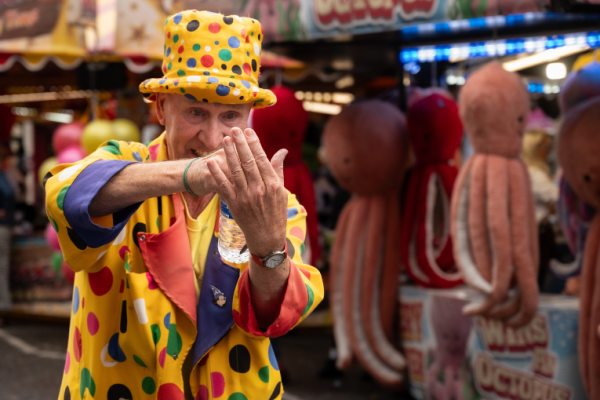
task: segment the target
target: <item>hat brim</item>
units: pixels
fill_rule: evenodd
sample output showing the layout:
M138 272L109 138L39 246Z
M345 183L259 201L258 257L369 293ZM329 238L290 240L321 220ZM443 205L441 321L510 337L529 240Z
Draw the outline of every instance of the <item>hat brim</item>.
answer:
M214 77L203 75L194 75L175 78L162 78L158 79L154 78L145 81L140 84L139 88L144 97L151 101L156 101L156 93L168 93L182 95L188 98L196 101L217 104L252 104L252 108L258 109L268 107L274 105L277 100L273 92L267 89L262 89L239 77L233 78Z

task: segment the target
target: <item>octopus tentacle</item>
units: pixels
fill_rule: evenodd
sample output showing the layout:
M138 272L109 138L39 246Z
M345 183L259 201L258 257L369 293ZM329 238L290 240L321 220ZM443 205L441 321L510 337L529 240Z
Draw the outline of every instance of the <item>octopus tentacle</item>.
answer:
M418 206L419 202L419 195L422 190L424 170L421 168L414 168L411 173L406 198L406 202L404 208L405 211L402 219L401 230L400 245L401 257L406 268L408 275L417 283L426 287L431 285L430 279L420 268L416 259L416 252L413 245L414 237L414 232L416 228L417 221L417 217L414 211Z
M357 197L356 203L353 207L349 222L346 242L343 254L343 259L340 265L343 269L342 274L342 317L344 322L344 326L348 328L347 332L351 348L353 347L352 322L353 315L354 299L359 293L355 288L354 281L356 274L357 258L364 256L358 252L360 245L364 240L364 236L370 203L370 199L366 197ZM341 358L338 353L337 365L341 370L349 367L352 361L350 357L346 358Z
M347 265L353 265L347 272L353 272L349 283L352 285L352 296L346 300L350 310L349 314L351 323L349 329L350 342L354 353L364 368L380 383L389 386L399 386L404 380L402 374L392 369L378 357L372 346L372 342L368 338L365 329L365 322L361 303L365 301L364 297L370 293L361 293L361 289L363 278L366 273L365 268L375 269L366 263L367 239L367 230L363 230L360 234L360 239L356 246L357 254ZM371 216L373 209L376 204L373 198L365 199L369 209L369 216ZM348 273L345 277L349 277Z
M520 290L517 288L514 293L508 295L506 299L501 303L491 309L487 312L483 314L485 317L493 319L506 320L514 316L518 312L521 307L521 299Z
M423 190L420 195L420 201L416 213L419 222L416 227L416 241L415 245L418 265L421 265L423 270L430 278L434 287L441 288L448 288L456 286L462 282L462 277L460 272L447 272L442 269L442 265L438 264L439 257L443 256L444 242L438 252L433 248L434 214L435 201L439 194L442 199L445 217L449 214L449 208L447 198L448 195L441 184L441 178L434 167L428 167L426 171L425 177L423 181ZM444 261L454 263L454 259ZM446 243L448 243L448 237L446 234ZM442 192L438 193L440 188Z
M454 257L457 265L463 274L464 280L471 286L485 293L491 293L492 289L492 285L481 276L472 258L468 238L468 220L467 216L469 192L470 188L470 175L472 171L473 160L481 156L476 154L470 157L461 169L457 178L452 198L451 211L451 234L453 239Z
M524 176L526 181L527 193L527 203L529 207L529 229L531 253L534 258L534 266L537 274L539 270L540 255L539 250L539 240L537 224L535 213L535 203L532 190L530 189L532 186L531 179L526 165L522 159L518 159L519 164L524 172Z
M342 284L344 268L343 264L344 260L343 254L346 247L347 233L348 226L351 214L356 203L356 199L351 199L344 207L338 219L336 226L336 235L332 250L331 263L331 278L332 308L334 323L334 334L338 358L344 365L350 362L352 354L347 333L347 327L343 317Z
M487 221L486 210L486 200L485 196L481 197L481 193L485 193L486 183L487 157L484 155L474 159L471 176L471 189L469 195L469 208L468 212L469 230L469 238L475 264L481 275L486 281L491 282L492 278L492 262L488 231L486 223L481 223L481 221Z
M514 264L515 275L520 292L521 305L518 313L506 321L507 325L514 327L521 327L530 322L537 313L539 289L537 282L537 268L534 264L534 255L532 254L530 220L529 216L531 208L527 201L531 190L526 179L527 171L522 168L522 164L515 160L508 160L510 219L510 223L512 247L512 260Z
M509 187L508 178L508 163L506 158L493 155L487 155L487 177L486 182L487 204L487 219L491 241L493 266L492 267L492 292L483 303L472 303L466 306L464 310L466 314L478 314L483 313L503 301L508 292L513 271L511 256L511 242L509 224L507 192Z
M596 274L597 260L599 255L600 233L600 216L598 213L593 219L586 239L582 269L579 327L579 335L578 346L580 369L586 391L589 395L594 378L591 374L592 369L590 364L589 351L590 340L591 342L598 340L590 335L590 331L594 331L591 321L592 302L594 297L594 288L596 284L596 280L600 274Z
M394 270L398 270L398 263L385 265L385 259L389 253L383 253L388 245L388 238L381 239L384 233L389 234L390 223L386 224L386 218L397 218L397 211L395 216L385 214L391 204L390 195L386 195L387 199L380 195L373 198L369 218L365 249L365 267L361 284L361 311L367 338L378 356L388 365L401 372L406 366L404 357L389 341L392 336L393 323L396 315L396 302L392 301L383 294L382 279L382 275L390 275L389 271L384 271L384 267L389 270L390 265ZM392 298L397 296L399 272L391 272L396 275L395 284L387 284L393 291ZM398 239L395 235L391 235L394 248ZM380 298L385 301L380 310ZM394 213L390 209L390 214Z

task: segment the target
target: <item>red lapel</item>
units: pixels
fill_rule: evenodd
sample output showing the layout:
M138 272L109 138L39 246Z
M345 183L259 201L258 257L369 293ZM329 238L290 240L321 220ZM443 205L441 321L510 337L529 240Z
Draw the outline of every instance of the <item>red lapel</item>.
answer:
M165 295L177 306L185 312L196 325L196 306L195 287L193 282L195 278L184 212L184 207L179 194L172 194L176 216L175 223L166 230L158 234L144 233L138 233L138 240L141 252L147 268L151 275Z

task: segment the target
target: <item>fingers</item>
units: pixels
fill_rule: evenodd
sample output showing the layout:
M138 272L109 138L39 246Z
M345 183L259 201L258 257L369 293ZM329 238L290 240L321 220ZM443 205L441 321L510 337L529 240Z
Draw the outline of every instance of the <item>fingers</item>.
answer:
M246 191L248 185L244 171L241 166L240 161L236 152L233 139L229 137L225 137L223 140L226 157L228 166L233 180L236 187L240 190Z
M250 149L253 153L256 164L264 182L266 183L270 180L276 180L278 176L272 165L272 161L269 162L268 158L264 151L256 134L252 129L246 129L244 132Z
M243 170L248 186L253 186L262 185L262 178L257 166L257 163L247 141L246 136L239 128L233 128L232 131L233 140L239 157L239 161ZM251 133L256 138L254 131L250 130L246 130L247 133Z
M217 185L217 190L221 196L227 200L231 200L235 199L236 195L235 189L222 170L218 164L215 160L210 160L207 162L207 166L211 174Z
M284 173L283 169L285 157L287 156L289 150L284 149L280 149L272 158L270 164L270 170L275 172L276 176L279 180L282 185L284 184Z

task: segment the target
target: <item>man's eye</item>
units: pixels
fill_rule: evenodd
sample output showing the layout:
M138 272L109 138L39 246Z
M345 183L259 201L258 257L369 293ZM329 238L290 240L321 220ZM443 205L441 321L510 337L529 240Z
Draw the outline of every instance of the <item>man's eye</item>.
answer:
M192 115L197 116L198 116L202 115L202 111L200 110L195 109L191 111Z
M230 120L235 118L236 116L236 114L234 113L228 113L224 116L228 119L230 119Z

